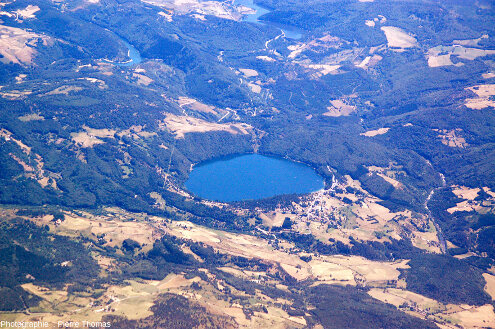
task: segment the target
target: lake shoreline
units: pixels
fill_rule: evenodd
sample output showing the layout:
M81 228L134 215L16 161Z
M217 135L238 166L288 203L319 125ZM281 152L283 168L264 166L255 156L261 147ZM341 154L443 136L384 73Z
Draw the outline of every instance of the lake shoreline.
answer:
M202 199L221 202L233 202L264 199L284 195L298 194L302 195L316 192L325 189L326 185L325 177L319 174L317 170L312 166L300 161L294 161L290 159L274 155L269 155L254 153L240 153L207 160L193 165L188 178L183 186L190 194Z

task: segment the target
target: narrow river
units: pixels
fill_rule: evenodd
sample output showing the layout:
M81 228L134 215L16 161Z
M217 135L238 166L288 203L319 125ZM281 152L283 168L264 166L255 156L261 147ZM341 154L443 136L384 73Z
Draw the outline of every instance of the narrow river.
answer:
M284 37L291 39L300 39L303 35L302 31L292 26L288 26L267 21L259 20L259 17L270 12L271 11L254 3L254 0L234 0L232 4L239 6L241 5L252 9L256 12L244 15L243 21L263 25L271 25L281 30ZM111 61L107 59L102 60L106 62L114 65L127 67L138 64L142 61L140 53L135 47L119 36L113 31L105 29L110 32L122 42L128 48L128 60L120 62Z

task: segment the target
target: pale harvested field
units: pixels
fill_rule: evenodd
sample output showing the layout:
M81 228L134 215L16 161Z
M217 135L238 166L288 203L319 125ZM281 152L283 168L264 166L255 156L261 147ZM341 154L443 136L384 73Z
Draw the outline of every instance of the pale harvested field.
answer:
M341 46L343 42L340 38L326 34L319 38L314 39L306 43L299 42L296 44L290 45L286 48L291 52L288 56L289 59L293 59L300 55L303 51L311 49L316 50L333 48L337 49ZM322 64L312 64L314 65L329 65L337 64L337 62L329 61L327 57ZM307 68L309 64L297 63ZM343 53L352 53L354 50L347 50ZM332 67L327 66L327 69ZM337 57L341 57L338 54ZM321 67L325 69L325 66ZM343 58L340 62L344 60ZM313 68L318 68L317 66ZM333 68L330 70L333 71Z
M306 326L306 322L304 318L300 317L292 317L280 308L271 306L267 306L267 313L255 312L255 317L251 317L251 319L247 319L240 305L235 305L223 309L224 313L234 317L236 321L240 326L242 328L271 328L275 329L296 328L302 328Z
M341 66L341 65L320 64L310 64L306 66L311 69L316 70L322 75L327 75L338 70Z
M400 273L398 269L410 268L407 264L408 260L392 262L385 262L371 261L363 257L357 256L346 256L337 255L333 256L321 256L320 258L325 261L345 267L356 273L355 277L366 282L369 286L375 283L379 283L391 280L397 280Z
M240 278L251 280L258 280L261 278L266 278L266 273L264 272L258 272L246 270L242 270L237 268L229 267L220 267L216 268L222 271L233 275Z
M487 50L476 48L468 48L463 46L458 43L456 46L437 46L429 49L427 54L428 64L431 67L438 67L451 65L460 66L465 64L461 63L454 64L451 59L451 56L456 56L459 58L469 60L473 60L479 57L483 57L489 55L495 54L495 50ZM470 42L466 42L464 44L466 45Z
M154 314L149 310L160 293L167 292L183 296L192 301L197 302L206 308L208 312L221 315L231 315L240 328L302 328L306 326L306 320L302 317L291 317L282 309L281 304L291 304L287 301L279 299L275 300L263 295L250 297L258 303L266 306L268 313L255 311L251 318L247 319L243 311L243 306L229 301L222 298L223 294L217 288L223 289L223 285L212 275L207 270L201 269L205 271L213 283L203 282L197 277L187 280L183 275L171 274L161 281L145 280L130 280L119 286L107 286L103 295L97 299L101 306L92 305L94 298L67 298L66 291L49 291L48 289L30 284L24 285L25 289L47 299L41 303L46 309L39 308L38 313L25 314L21 313L13 315L12 320L41 320L53 323L60 321L80 321L84 320L95 321L100 321L103 315L111 314L118 315L124 315L130 319L138 320ZM198 293L192 292L188 287L194 282L200 282L202 289ZM238 294L244 294L229 285L230 289ZM55 307L58 312L50 312Z
M310 278L312 273L308 267L303 267L302 265L298 265L294 266L295 265L288 264L282 261L281 263L280 261L280 266L292 277L298 281L306 280L306 279Z
M230 267L225 267L226 266L216 268L222 271L233 275L240 278L247 279L250 277L242 270Z
M480 37L475 39L456 40L453 41L454 44L456 44L464 46L471 46L475 47L479 45L479 42L483 40L483 39L487 39L490 37L486 34L485 34Z
M248 83L248 86L252 92L259 94L260 93L262 89L260 85L253 83Z
M364 133L361 133L360 135L368 137L373 137L375 136L384 134L388 132L390 128L378 128L380 129L372 130L368 131Z
M482 85L478 85L471 87L466 88L466 89L471 91L477 95L478 97L483 98L489 97L495 95L495 84L486 84Z
M184 138L186 133L202 133L212 131L225 131L232 134L249 134L252 129L250 125L243 123L222 124L209 122L201 119L185 116L179 116L167 113L165 119L160 124L160 128L169 130L179 138Z
M417 46L417 40L412 36L401 29L397 27L389 26L382 26L381 29L385 34L389 47L398 48L409 48Z
M269 245L267 241L252 236L244 235L237 235L223 232L220 234L208 229L186 222L181 222L176 224L174 223L168 226L169 232L180 237L191 239L195 241L203 242L222 252L234 255L242 256L250 258L259 258L273 263L277 263L285 266L290 275L296 276L300 279L310 276L307 270L308 265L295 255L290 255L281 251L275 250ZM307 268L304 270L300 269Z
M486 283L485 290L492 298L492 300L495 300L495 276L487 273L484 273L483 276L485 279Z
M265 240L245 235L239 235L223 232L221 234L209 229L186 222L172 223L166 228L168 232L179 237L201 242L211 246L215 249L228 254L261 259L271 263L279 264L288 274L298 280L313 278L324 282L356 285L355 275L369 283L382 283L388 280L397 280L399 273L398 268L407 268L407 261L399 262L374 262L361 257L353 256L313 256L313 260L308 263L301 260L297 254L291 254L283 250L274 250ZM240 274L235 271L221 268L235 275Z
M353 270L345 266L339 264L327 262L319 260L313 260L308 264L310 265L312 274L320 281L324 281L326 283L336 284L351 285L356 285L354 278Z
M483 206L482 202L475 200L481 190L480 188L470 188L463 186L457 186L453 185L453 193L460 198L465 200L455 204L457 205L446 210L450 213L453 213L457 211L474 211L478 212L482 210ZM486 193L493 197L495 194L487 188L482 188Z
M45 300L51 303L59 301L61 301L67 298L68 294L66 291L58 290L50 290L49 288L41 286L38 286L31 283L27 283L22 285L22 288L33 294L43 298Z
M451 61L450 54L445 54L443 55L436 55L438 56L432 55L428 56L428 66L431 67L439 67L453 65L455 64Z
M426 250L433 253L441 253L440 244L438 238L437 231L433 230L432 232L423 232L417 231L413 233L413 237L411 239L413 245L418 248ZM431 223L430 225L434 230L434 227Z
M92 147L95 145L104 143L105 142L99 138L114 138L114 136L117 132L116 130L108 129L97 129L91 128L87 126L83 126L84 131L76 133L71 133L72 140L78 145L83 148Z
M33 167L29 165L25 162L15 155L11 153L10 152L10 157L15 161L22 167L24 172L33 172L35 171L34 167Z
M67 86L62 86L55 89L51 91L41 95L38 95L39 97L53 95L67 95L72 92L77 92L83 90L83 88L78 86L69 86L65 85Z
M273 62L277 61L273 58L268 56L260 55L262 56L258 56L255 58L268 62Z
M29 5L26 8L17 10L16 13L21 17L24 19L31 19L36 17L37 16L33 15L41 9L37 6Z
M256 312L254 317L247 319L241 307L235 306L233 307L226 307L222 309L223 313L233 317L237 323L241 328L270 328L274 329L297 328L303 328L306 324L304 318L299 318L291 317L284 311L280 308L272 307L273 306L267 307L268 314Z
M453 207L447 209L447 211L451 214L455 212L460 212L464 211L469 212L474 211L478 212L479 211L483 208L479 203L471 203L467 200L458 203Z
M18 117L19 120L23 122L36 121L43 121L45 118L42 116L36 113L32 113L34 114L28 114Z
M466 107L476 110L480 110L486 108L490 108L488 107L494 108L495 106L495 101L491 100L488 98L468 98L465 103Z
M154 80L143 74L135 73L133 73L133 76L136 80L137 78L137 83L140 85L149 86Z
M471 252L467 252L467 253L459 255L455 255L454 257L458 259L463 259L473 256L478 256L475 253ZM455 248L456 246L451 243L450 242L450 246L448 243L448 248Z
M85 78L79 78L79 80L85 80L95 84L98 84L98 88L100 89L104 89L108 88L108 87L105 82L105 81L95 78L87 77L83 77Z
M374 66L383 59L383 57L379 55L374 55L372 56L368 56L364 59L358 64L355 66L365 69L367 69Z
M52 43L52 39L46 36L18 28L0 25L0 54L4 56L0 60L0 61L6 64L10 63L30 65L33 64L33 59L37 53L34 47L38 42L42 42L44 46Z
M463 137L458 136L458 133L463 131L459 128L455 129L447 130L434 129L432 130L439 132L438 138L440 136L442 144L452 147L464 148L468 145Z
M483 191L490 195L491 197L495 198L495 192L491 191L489 187L483 187Z
M433 313L433 315L429 317L442 328L493 328L495 324L495 315L492 305L486 305L478 307L465 305L460 306L451 304L445 305L437 301L421 295L402 289L388 288L384 289L380 288L374 288L367 293L374 298L398 307L404 303L413 307L412 311L409 310L406 312L418 317L424 318L424 312Z
M105 142L98 138L94 136L93 136L86 132L79 132L77 133L71 133L71 139L79 146L83 148L93 147L95 145L104 143Z
M427 55L426 55L429 67L439 67L453 65L455 64L451 60L452 50L453 52L453 47L438 46L429 49ZM462 63L458 63L457 66L463 65ZM447 52L447 54L444 53Z
M333 117L344 116L348 116L354 112L356 111L356 106L350 105L345 102L341 99L336 99L338 100L331 100L330 102L331 106L327 107L327 110L329 110L322 115Z
M357 239L365 241L390 241L391 238L398 240L402 239L400 233L405 225L411 229L411 241L415 247L423 249L435 253L440 253L438 238L435 230L423 232L414 229L411 223L414 221L423 222L425 219L413 219L410 211L406 211L395 213L377 203L376 200L368 200L360 205L353 206L352 211L357 216L354 220L358 228L342 228L332 231L331 237L344 243L350 243L342 238L351 236ZM400 216L402 219L400 225L392 220ZM380 239L375 235L375 231L383 235ZM373 219L372 223L369 219ZM341 238L338 238L340 234Z
M145 128L147 127L140 125L133 125L127 129L123 130L117 132L117 135L121 137L124 136L133 137L131 138L138 139L139 137L148 138L158 135L156 134L158 133L154 132L146 131ZM108 137L113 137L113 136L112 132L115 130L105 130L109 132Z
M114 246L121 246L124 239L131 239L146 247L152 246L153 242L162 235L159 231L149 224L136 221L121 221L116 219L96 217L91 215L81 216L74 214L65 214L65 220L53 228L54 232L64 235L77 236L81 233L85 233L89 237L94 237L103 234L106 242L105 245Z
M255 77L259 75L259 74L256 70L252 69L240 68L239 70L246 78Z
M449 309L445 312L436 315L438 318L450 320L460 325L464 328L495 328L495 314L492 305L485 305L478 307L473 307L466 305L462 307L455 305L449 305Z
M471 91L478 96L475 98L467 98L465 105L469 108L475 110L480 110L489 107L495 107L495 101L491 99L495 94L495 84L490 85L481 85L465 88Z
M262 294L250 297L256 300L256 304L264 304L269 313L255 311L251 318L247 319L243 311L243 306L235 302L229 302L222 299L218 294L215 289L202 282L203 289L200 296L194 296L198 301L210 311L217 314L232 316L240 328L303 328L305 323L304 318L298 317L291 317L282 309L282 305L291 304L289 301L281 299L273 299ZM242 295L244 294L233 287L229 286L231 290ZM220 285L227 285L223 281ZM210 279L215 280L214 275ZM210 273L205 273L210 276Z
M9 100L13 100L22 99L31 94L32 94L32 90L9 90L11 91L0 92L0 95L4 98ZM0 42L1 44L1 39Z
M366 20L365 23L365 25L370 27L374 27L376 24L374 20Z
M169 275L155 285L161 290L165 289L169 289L178 288L189 286L193 283L195 282L199 282L202 280L198 277L195 277L190 279L186 279L183 275L171 274L169 274Z
M118 131L111 129L99 129L91 128L87 126L84 125L83 128L88 134L95 137L104 138L113 138L115 134Z
M25 74L19 74L19 75L15 77L16 83L16 84L20 84L24 82L26 77L28 76Z
M421 295L416 293L401 289L393 288L373 288L367 293L372 297L386 303L392 304L396 307L398 307L404 303L406 303L409 305L415 305L420 310L424 310L428 308L432 311L439 311L447 309L443 305L435 300ZM422 315L416 314L418 316Z
M482 57L495 54L495 50L487 50L476 48L467 48L460 46L462 47L453 47L452 54L459 57L460 58L468 60L473 60L479 57Z
M297 45L291 45L287 47L291 52L288 56L288 58L293 59L299 55L305 50L309 47L305 44L299 44Z
M178 103L180 107L188 106L186 107L195 111L214 114L218 114L214 106L208 105L200 102L195 99L190 98L188 97L180 96L178 99Z
M356 207L352 210L362 218L366 218L371 217L376 218L377 221L384 224L393 219L397 214L392 212L387 208L375 202L378 200L370 199L365 199L363 203L362 203L360 207Z
M173 223L168 227L172 229L171 233L175 235L179 235L187 239L208 244L213 243L220 243L219 235L214 232L209 230L205 228L199 227L189 222L181 221L183 222Z
M72 140L78 145L83 148L92 147L95 145L105 143L101 138L115 138L115 134L121 137L126 136L131 137L135 139L141 138L149 138L157 135L157 132L150 132L145 130L145 127L137 125L132 126L127 129L118 131L114 129L106 129L108 128L100 129L91 128L85 125L82 128L85 130L83 131L71 134Z
M479 188L471 188L463 186L453 186L452 192L458 197L467 200L474 200L478 195L478 193L482 190Z
M110 305L113 310L112 314L120 315L124 315L129 319L138 320L154 314L149 310L153 305L155 299L160 291L156 284L156 281L143 281L144 282L126 281L129 285L121 286L110 286L105 293L105 298L111 301ZM107 311L106 307L102 306L101 307L92 311L104 315Z
M302 254L290 253L291 245L278 250L273 249L266 240L252 236L219 231L199 226L189 222L169 222L157 217L147 217L143 214L130 214L117 208L106 208L107 214L99 216L94 216L88 213L74 214L66 214L66 220L51 230L57 234L91 235L106 234L105 239L112 238L117 246L124 238L130 238L149 246L164 233L157 227L165 225L164 230L178 237L185 238L204 243L223 253L261 259L266 262L280 265L288 274L299 280L310 279L316 280L315 284L362 285L371 287L370 296L396 306L401 305L405 302L415 308L410 314L423 317L423 310L430 312L439 312L434 315L434 320L450 319L466 328L480 326L493 327L494 318L493 307L489 305L475 307L450 305L446 307L434 300L406 290L402 280L393 287L380 288L391 282L397 282L401 269L408 268L407 260L392 262L371 261L359 256L320 256L304 253L313 257L307 264L299 258ZM307 326L304 317L291 317L280 306L291 302L280 300L274 300L262 294L250 296L254 304L258 303L266 306L269 313L255 312L250 319L246 318L241 305L222 298L223 291L226 287L238 294L243 294L205 269L198 269L208 276L208 282L203 281L198 277L187 279L181 274L171 274L160 281L143 280L127 281L127 285L115 286L105 286L103 296L98 298L102 306L92 306L93 298L81 297L67 299L67 294L65 290L47 292L41 287L26 284L26 289L46 298L46 303L42 305L48 310L51 303L57 303L60 313L75 320L86 319L99 320L104 314L127 314L132 319L141 319L151 314L150 308L159 294L165 292L181 295L204 306L211 312L232 315L240 328L266 327L281 328L293 327L302 328ZM244 279L269 281L274 279L263 272L248 271L235 267L222 267L218 269ZM57 320L63 318L43 312L41 314L18 315L18 319L27 319L36 316L49 321ZM486 276L488 292L493 294L495 289L495 276ZM112 260L105 257L94 257L106 268L112 267ZM202 289L194 292L189 288L193 282L199 283ZM275 216L285 216L280 212L276 212ZM143 222L141 218L146 218L151 222ZM388 209L387 218L393 214ZM132 217L135 221L124 221ZM284 286L279 285L280 289L288 289ZM44 221L49 222L49 215Z
M233 301L225 300L219 290L222 291L225 287L229 287L229 289L239 295L244 295L244 293L227 284L227 283L217 279L216 276L204 269L199 269L208 276L210 282L199 281L199 278L194 278L190 280L189 285L194 281L199 282L202 288L199 293L192 293L184 290L184 286L176 288L169 288L164 291L166 291L184 296L191 300L197 301L209 311L215 314L226 315L232 316L240 328L302 328L306 321L301 317L292 317L282 310L281 304L292 304L288 301L280 299L275 300L262 294L258 294L254 296L249 296L254 303L263 305L267 308L268 313L255 311L250 319L246 318L243 310L243 306ZM242 271L230 268L221 268L222 270L240 277L246 277Z
M24 153L29 156L32 161L29 165L22 160L18 157L11 153L9 153L9 156L20 165L23 167L25 177L31 178L38 182L42 187L51 186L55 189L57 189L56 179L60 178L59 174L48 171L44 169L44 161L42 157L38 154L31 152L31 147L28 146L21 141L13 137L11 132L5 129L0 129L0 137L4 138L7 141L11 141L15 143L22 151Z
M386 181L392 185L396 188L402 188L403 186L404 185L395 179L385 175L381 173L376 174L381 177Z
M260 214L262 219L263 219L263 225L270 227L281 227L286 217L290 218L291 220L295 220L296 215L290 213L286 213L279 210L277 210L273 212L262 213Z
M173 19L171 14L167 14L167 13L163 11L159 11L161 12L158 12L158 15L165 17L165 19L168 21L166 22L171 22L175 19Z

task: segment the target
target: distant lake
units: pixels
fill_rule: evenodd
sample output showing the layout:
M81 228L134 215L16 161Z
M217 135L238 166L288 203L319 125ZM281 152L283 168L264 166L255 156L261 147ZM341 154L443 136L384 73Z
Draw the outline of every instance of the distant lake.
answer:
M119 66L126 66L124 67L135 65L141 63L142 59L140 53L134 46L130 44L125 40L120 37L115 33L114 32L107 29L107 31L111 32L112 33L127 47L128 51L128 60L121 62L115 62L108 60L104 59L103 61Z
M260 199L279 195L296 193L301 194L313 192L323 188L324 184L323 178L316 173L311 167L284 159L264 156L256 154L248 154L219 160L206 162L194 167L185 185L188 190L195 195L205 199L227 202Z
M124 40L122 38L121 40L128 49L128 56L130 59L129 61L121 63L115 63L115 65L125 66L129 66L139 64L142 60L141 56L138 50L133 46Z
M263 24L268 24L276 27L283 31L286 37L292 39L299 39L303 36L301 30L297 29L296 27L279 24L267 21L263 21L259 20L259 17L270 12L271 11L258 5L254 3L254 0L234 0L234 5L240 5L251 8L256 11L254 14L248 14L244 16L243 21L260 24L265 25Z

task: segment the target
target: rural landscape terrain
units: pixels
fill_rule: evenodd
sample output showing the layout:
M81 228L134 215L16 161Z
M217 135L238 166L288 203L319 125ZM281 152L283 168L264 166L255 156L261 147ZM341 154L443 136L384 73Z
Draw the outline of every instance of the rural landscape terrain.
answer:
M84 323L87 328L143 329L208 328L495 328L495 2L487 0L75 0L0 0L0 323L45 321L49 328L69 327L74 322ZM192 169L200 163L251 153L293 161L311 167L324 181L324 188L308 194L285 194L263 199L226 202L201 198L184 187Z

